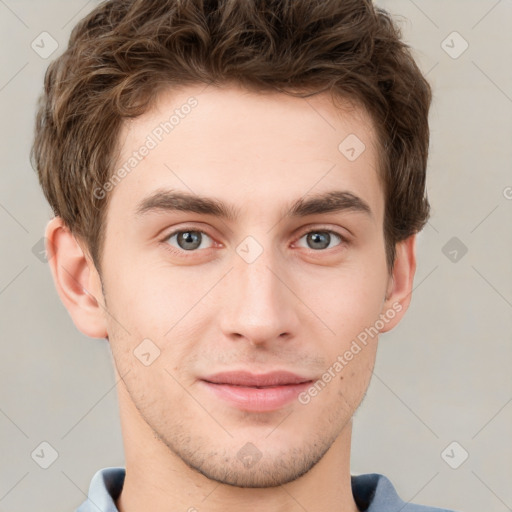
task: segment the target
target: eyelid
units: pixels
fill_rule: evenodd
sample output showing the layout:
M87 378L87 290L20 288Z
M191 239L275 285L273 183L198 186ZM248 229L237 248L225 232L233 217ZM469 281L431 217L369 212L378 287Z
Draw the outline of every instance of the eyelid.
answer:
M185 225L173 229L167 233L160 241L162 243L174 254L187 255L187 252L191 256L200 252L199 250L189 251L181 250L166 243L169 239L171 237L179 233L190 231L198 232L207 236L213 241L216 247L221 247L224 245L216 241L214 236L210 235L207 230L191 225ZM314 224L309 225L301 228L298 235L294 236L294 241L292 245L294 245L304 236L312 232L325 232L336 235L341 239L340 246L348 244L350 242L350 238L346 235L342 234L339 230L333 229L331 226ZM329 249L318 251L311 249L312 251L319 252L328 252ZM212 248L202 249L204 251Z
M295 238L298 240L308 233L313 232L327 232L336 235L340 237L343 243L350 243L350 236L340 233L340 228L336 229L331 226L327 225L315 224L311 224L303 228L299 231L299 235Z
M213 242L215 246L222 246L222 244L216 242L214 237L209 234L207 230L190 225L184 225L186 226L176 228L166 233L166 235L159 241L162 243L170 250L174 253L185 254L190 253L188 254L192 255L199 252L198 250L191 251L187 251L179 249L169 245L167 242L172 236L185 232L189 231L198 232L210 238ZM203 251L208 249L202 249Z

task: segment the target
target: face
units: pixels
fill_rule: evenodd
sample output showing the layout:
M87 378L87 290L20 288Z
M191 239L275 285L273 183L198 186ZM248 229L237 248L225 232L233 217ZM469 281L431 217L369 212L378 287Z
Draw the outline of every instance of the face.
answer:
M298 478L318 462L348 424L364 396L373 370L378 336L369 336L363 345L361 333L380 322L391 306L385 300L389 282L383 233L384 196L377 172L377 153L372 123L359 109L337 110L326 95L305 100L280 94L257 94L229 86L220 88L189 87L162 94L155 108L125 125L121 134L122 148L117 167L130 170L111 191L102 266L106 308L105 321L115 364L128 396L156 437L174 454L208 478L233 485L253 487L276 486ZM220 372L246 372L258 376L278 371L293 372L303 384L293 385L280 381L265 389L212 381ZM178 109L172 130L161 126ZM188 198L164 197L169 193L188 194ZM215 202L197 202L199 196ZM197 199L189 212L190 198ZM323 195L333 193L329 202Z

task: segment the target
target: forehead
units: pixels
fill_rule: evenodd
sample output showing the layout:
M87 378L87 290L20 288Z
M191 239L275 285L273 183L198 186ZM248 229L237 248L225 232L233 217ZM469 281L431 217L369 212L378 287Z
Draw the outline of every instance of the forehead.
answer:
M371 119L364 111L352 105L340 109L332 103L329 95L323 94L307 98L297 98L282 93L250 92L234 85L219 87L196 85L162 92L152 109L137 118L125 122L120 133L120 153L115 170L124 169L122 179L117 180L111 192L109 217L134 215L146 198L158 190L168 189L206 197L215 197L242 214L258 213L265 204L265 212L274 205L281 214L283 204L290 204L304 196L343 189L365 200L379 219L383 213L383 200L378 171L378 152L375 132Z

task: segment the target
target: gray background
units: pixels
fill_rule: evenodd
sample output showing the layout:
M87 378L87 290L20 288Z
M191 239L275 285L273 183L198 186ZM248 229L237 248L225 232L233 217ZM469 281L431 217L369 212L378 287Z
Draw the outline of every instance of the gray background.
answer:
M381 0L377 3L398 16L406 38L434 89L428 185L433 217L419 237L417 274L411 307L401 325L381 337L374 375L367 395L354 420L352 474L379 472L389 477L404 500L470 512L512 510L512 379L511 375L512 275L512 2L508 0ZM123 451L111 355L106 341L86 337L77 330L57 294L47 263L35 256L51 213L28 160L33 130L35 104L48 62L62 51L74 23L96 5L97 1L56 1L0 0L1 56L0 100L1 126L0 224L2 229L0 280L0 309L2 333L0 403L1 460L0 471L0 512L74 510L85 498L92 475L102 467L124 465ZM60 44L56 52L45 60L30 45L45 30ZM44 440L58 452L58 459L46 470L36 456ZM461 55L465 40L469 46Z

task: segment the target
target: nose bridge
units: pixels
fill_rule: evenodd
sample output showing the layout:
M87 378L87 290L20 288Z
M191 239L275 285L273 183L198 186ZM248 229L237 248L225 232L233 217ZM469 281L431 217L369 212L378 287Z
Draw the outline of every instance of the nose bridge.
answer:
M254 343L268 341L282 334L294 331L295 313L293 309L293 295L281 280L287 281L282 271L283 263L279 259L278 251L269 246L265 247L254 239L248 237L236 249L233 260L235 266L229 276L229 282L222 313L222 327L226 335L238 334L247 338Z
M277 256L277 251L267 242L264 246L253 237L247 237L236 249L237 255L235 259L233 280L239 291L238 299L251 302L254 314L274 309L274 303L278 297L283 295L283 284L276 276L280 266Z

